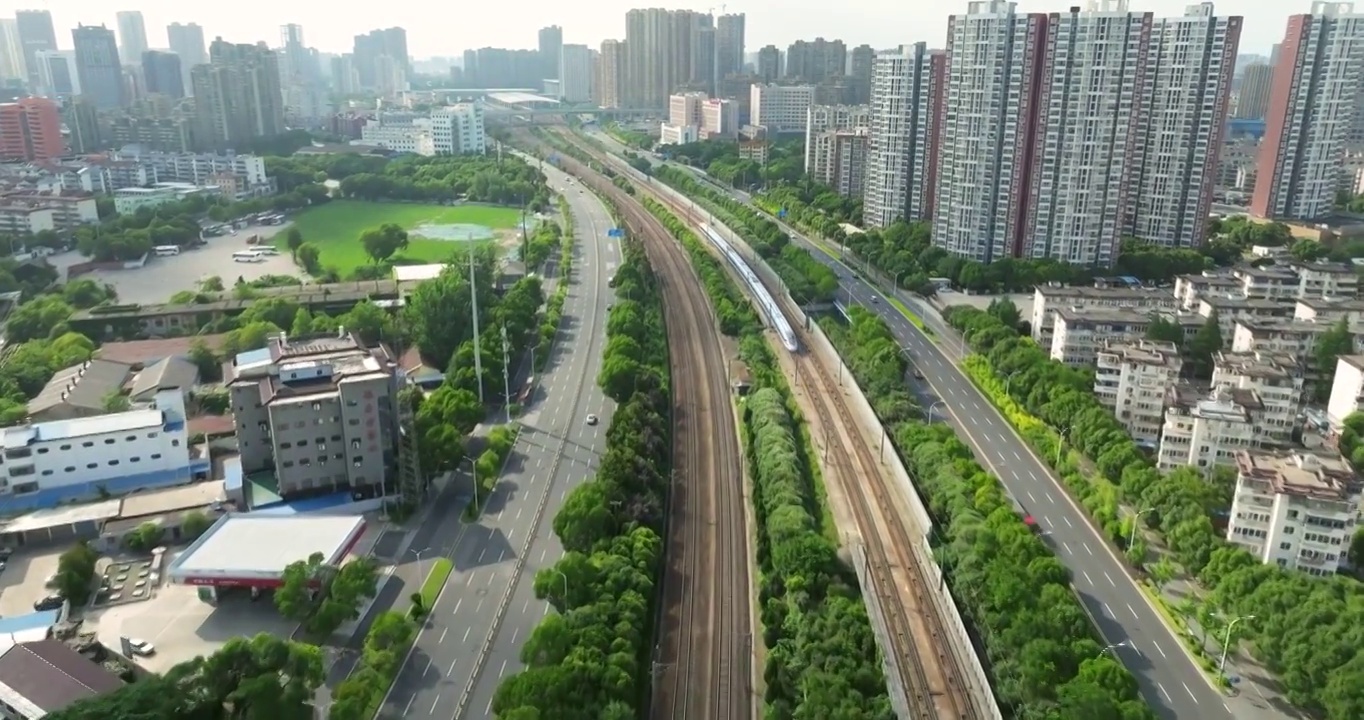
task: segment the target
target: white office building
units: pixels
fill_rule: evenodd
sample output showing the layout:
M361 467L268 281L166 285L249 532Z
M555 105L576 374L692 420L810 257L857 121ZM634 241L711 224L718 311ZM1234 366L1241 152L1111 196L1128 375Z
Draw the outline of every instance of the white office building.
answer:
M949 17L946 78L939 152L938 186L932 235L934 244L956 255L984 262L1012 256L1021 243L1028 174L1036 75L1041 65L1046 16L1038 13L1018 13L1015 3L1002 0L969 1L967 13Z
M1133 179L1146 54L1146 39L1151 30L1151 13L1129 13L1126 0L1098 0L1083 8L1073 7L1067 12L1053 13L1048 24L1046 59L1040 84L1039 108L1033 171L1028 196L1028 217L1021 255L1030 258L1050 258L1077 265L1111 266L1117 257L1125 226L1127 194L1125 185Z
M1227 540L1255 555L1263 563L1301 571L1317 577L1333 576L1346 563L1350 543L1358 525L1364 487L1345 459L1339 455L1296 451L1269 453L1241 451L1236 454L1237 482L1227 530Z
M150 407L118 413L16 426L0 431L4 454L0 464L0 507L50 507L70 499L89 498L104 494L122 494L139 489L189 482L193 476L208 469L191 462L183 392L177 388L159 392Z
M477 103L461 103L433 110L430 115L430 122L434 152L438 154L460 155L465 154L484 154L486 150L485 116L483 106Z
M765 127L770 134L805 133L809 109L813 103L815 89L813 85L785 85L754 83L750 89L750 124Z
M1166 247L1198 247L1203 243L1214 190L1218 153L1226 125L1232 76L1241 32L1242 17L1215 16L1211 1L1189 6L1183 17L1157 18L1152 26L1144 73L1145 90L1139 93L1139 124L1135 132L1134 156L1129 179L1122 184L1132 195L1126 204L1125 235Z
M701 122L700 133L701 137L709 139L713 138L736 139L739 131L738 114L738 104L731 99L710 98L703 102L701 108Z
M1158 446L1164 419L1164 403L1167 390L1177 382L1182 365L1178 349L1173 343L1138 340L1134 341L1110 341L1098 352L1094 391L1099 402L1110 409L1136 442L1142 446L1154 448Z
M871 114L867 145L866 177L863 198L863 217L865 226L884 228L898 220L924 220L932 217L938 155L938 137L940 98L943 91L946 56L940 51L929 51L925 43L918 43L891 53L878 53L874 60L870 94Z

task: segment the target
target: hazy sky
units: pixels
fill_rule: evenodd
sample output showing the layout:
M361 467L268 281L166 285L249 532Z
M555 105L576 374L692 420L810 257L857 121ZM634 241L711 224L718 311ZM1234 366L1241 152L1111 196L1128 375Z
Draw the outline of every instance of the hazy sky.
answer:
M203 26L209 43L216 35L233 42L278 42L280 24L302 24L307 44L327 52L349 52L354 34L397 25L407 29L410 53L415 57L458 56L465 48L492 47L530 48L536 46L536 30L556 23L564 28L565 42L598 45L603 39L624 37L624 14L628 9L652 5L638 0L593 0L589 2L553 2L549 0L499 0L495 2L448 0L385 3L308 0L228 0L224 2L187 2L183 0L14 0L5 4L11 8L46 8L52 12L60 46L71 47L70 29L78 23L115 25L116 10L142 10L151 47L166 47L165 26L172 22L195 22ZM726 5L727 12L746 12L746 50L752 52L769 42L783 48L795 39L838 38L853 46L867 42L878 49L923 40L936 47L944 46L947 15L966 10L965 0L920 3L909 0L747 0ZM1267 54L1270 45L1282 39L1287 14L1308 12L1311 0L1222 0L1216 3L1218 14L1239 14L1246 18L1241 51ZM1181 15L1189 0L1130 0L1131 9L1165 15ZM1062 11L1085 0L1020 0L1019 8L1031 12ZM697 2L689 5L654 3L672 8L720 12L720 4L710 7Z

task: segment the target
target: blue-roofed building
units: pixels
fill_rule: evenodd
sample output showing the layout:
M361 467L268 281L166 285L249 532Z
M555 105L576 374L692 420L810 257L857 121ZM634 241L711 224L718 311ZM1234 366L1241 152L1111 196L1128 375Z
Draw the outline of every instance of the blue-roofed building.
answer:
M28 642L47 639L52 627L58 623L62 610L51 610L31 613L10 617L0 618L0 643L7 640L14 643Z
M1227 120L1227 129L1229 137L1241 137L1246 136L1258 139L1262 139L1266 131L1266 121L1263 119L1244 119L1232 118Z
M195 458L188 442L184 395L178 388L159 391L148 406L124 412L30 424L0 430L0 447L8 483L0 486L0 518L55 506L59 504L125 494L143 489L165 487L207 478L211 470L208 458Z

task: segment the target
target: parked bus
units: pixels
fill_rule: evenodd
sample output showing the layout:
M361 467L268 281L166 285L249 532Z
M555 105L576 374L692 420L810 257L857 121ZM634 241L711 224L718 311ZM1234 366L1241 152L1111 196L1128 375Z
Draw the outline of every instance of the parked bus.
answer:
M242 251L234 252L232 256L235 262L261 262L265 260L264 254L259 251L252 250L250 251Z
M180 246L170 245L165 245L161 246L155 246L153 249L154 254L158 256L171 256L180 254L181 250Z

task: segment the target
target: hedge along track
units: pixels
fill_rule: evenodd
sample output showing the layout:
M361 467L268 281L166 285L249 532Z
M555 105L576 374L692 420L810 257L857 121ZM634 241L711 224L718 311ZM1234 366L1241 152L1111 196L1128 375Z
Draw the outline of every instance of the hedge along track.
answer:
M892 653L910 706L910 717L916 720L976 720L984 717L962 680L965 675L951 646L951 635L929 596L933 583L916 556L903 520L895 515L896 505L880 462L871 450L840 386L811 348L815 347L807 330L796 328L805 352L794 354L799 380L803 379L823 426L830 429L829 456L846 496L851 499L865 547L872 587L863 590L877 593L885 620L890 646L882 651ZM691 218L696 215L666 193L635 183L635 187L671 209L680 218ZM769 287L780 302L786 303L783 294ZM601 162L601 153L587 150Z
M741 454L731 400L725 358L712 308L687 254L655 216L608 179L561 155L562 165L616 205L631 235L642 242L658 276L666 314L673 390L675 478L671 488L660 644L655 662L650 716L659 720L747 720L752 717L749 553L746 539Z

